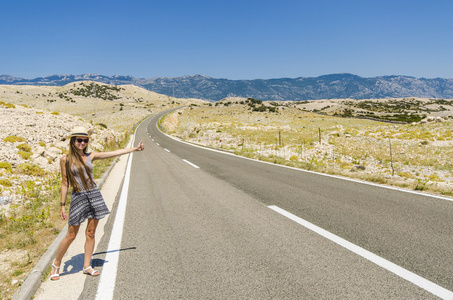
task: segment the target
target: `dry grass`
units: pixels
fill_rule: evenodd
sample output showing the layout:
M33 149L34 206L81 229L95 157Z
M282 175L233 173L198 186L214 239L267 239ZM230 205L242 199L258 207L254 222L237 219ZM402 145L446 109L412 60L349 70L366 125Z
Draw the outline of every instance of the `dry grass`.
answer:
M59 172L40 176L39 181L35 176L20 186L12 186L26 201L21 205L12 206L8 210L0 209L0 274L0 299L10 299L50 244L66 223L59 218L60 186L61 178ZM124 143L104 145L108 151L123 147L129 136L131 127L146 116L177 106L206 102L194 99L178 99L150 92L134 86L124 86L117 92L113 88L105 95L115 95L113 100L103 99L101 95L82 96L71 94L70 90L83 87L80 81L63 87L29 86L0 86L0 105L7 105L11 108L15 105L22 105L52 112L53 114L66 113L77 116L84 120L93 124L101 124L117 132L122 138L117 139ZM113 159L95 162L93 171L95 178L100 178L110 165ZM14 172L19 172L7 162L3 162L0 166L0 173L9 172L14 178ZM97 84L96 88L107 85ZM69 207L70 197L68 197L67 207ZM0 184L0 196L3 188ZM91 85L89 81L84 86Z
M243 156L306 169L408 188L453 196L453 183L451 158L453 153L453 123L449 121L420 124L393 124L361 119L336 117L309 112L291 104L280 104L276 113L251 111L249 106L236 101L226 106L222 105L212 106L207 105L190 107L167 116L164 124L168 132L185 140L227 150Z

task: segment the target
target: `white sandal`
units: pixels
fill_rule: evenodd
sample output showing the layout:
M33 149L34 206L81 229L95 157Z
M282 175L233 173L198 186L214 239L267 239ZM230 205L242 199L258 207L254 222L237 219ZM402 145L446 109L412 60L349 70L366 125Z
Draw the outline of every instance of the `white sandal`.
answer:
M55 262L55 258L51 265L54 269L55 267L55 273L50 275L50 280L54 281L59 280L60 276L60 274L58 273L61 266L61 264L59 267L55 266L54 262Z
M86 268L83 268L83 274L86 274L92 276L96 276L100 275L100 272L96 270L95 270L90 266ZM92 270L90 271L87 270ZM96 273L98 274L95 274Z

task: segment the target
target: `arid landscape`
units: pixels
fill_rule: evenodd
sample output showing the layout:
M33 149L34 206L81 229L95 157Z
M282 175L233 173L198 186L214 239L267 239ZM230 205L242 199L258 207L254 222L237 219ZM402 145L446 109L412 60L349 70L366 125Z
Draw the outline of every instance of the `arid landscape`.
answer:
M134 125L146 116L177 106L205 103L195 99L177 99L155 93L133 86L112 86L90 82L80 82L61 87L49 86L20 86L4 85L0 86L0 122L2 129L0 133L0 249L0 299L10 299L14 293L47 248L66 223L58 218L59 189L60 185L59 158L66 153L68 144L67 135L74 126L85 126L89 131L91 139L90 148L98 151L109 150L124 146L129 137ZM94 169L94 176L100 178L112 160L96 162Z
M227 98L215 103L194 99L180 99L154 93L135 86L114 86L85 81L69 84L61 87L0 85L0 122L2 129L0 136L0 247L0 299L8 299L23 281L36 262L64 225L58 218L59 202L59 159L67 150L67 134L73 126L86 126L90 130L92 139L90 146L96 150L114 149L123 146L135 124L145 117L170 108L185 106L166 116L161 123L167 133L186 141L220 149L251 158L308 170L349 177L423 192L449 196L453 195L452 157L453 151L453 100L412 98L355 100L347 99L294 102L266 102L250 98ZM98 178L108 166L96 165Z
M453 148L453 101L449 100L407 98L403 99L345 100L327 100L300 102L263 102L253 99L229 98L216 103L198 106L194 105L169 115L164 122L167 132L184 140L228 151L251 158L326 173L356 178L377 183L394 185L404 188L452 196L453 192L452 164L451 159Z

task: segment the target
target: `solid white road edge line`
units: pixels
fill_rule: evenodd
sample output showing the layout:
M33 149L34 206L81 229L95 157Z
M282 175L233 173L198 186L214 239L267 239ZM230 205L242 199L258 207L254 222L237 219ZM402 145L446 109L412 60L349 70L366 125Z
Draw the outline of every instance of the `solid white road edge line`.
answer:
M361 180L334 175L328 174L292 167L259 160L237 155L233 153L228 152L219 150L196 144L187 142L172 136L166 133L162 132L156 124L157 129L164 135L178 142L186 144L195 147L210 151L232 156L260 163L271 165L278 167L290 169L298 171L337 179L354 182L377 187L409 193L443 200L452 201L453 203L453 198L435 195L414 191L386 185L378 184Z
M453 299L453 292L446 289L424 278L401 267L356 245L321 228L307 221L276 206L268 206L269 208L307 228L343 247L359 255L385 269L410 282L443 299Z
M109 300L113 299L113 295L115 284L119 257L121 246L122 236L127 202L127 198L129 186L132 158L134 153L130 153L123 185L121 192L116 214L109 242L104 266L101 273L98 288L96 295L96 300Z
M185 159L183 159L183 161L195 168L199 169L200 167L190 162Z

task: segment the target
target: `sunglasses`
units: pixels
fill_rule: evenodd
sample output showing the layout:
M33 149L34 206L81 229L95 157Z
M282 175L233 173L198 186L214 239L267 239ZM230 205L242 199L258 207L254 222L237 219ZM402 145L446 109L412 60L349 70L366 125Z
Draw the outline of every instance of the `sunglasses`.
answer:
M78 138L75 140L79 143L83 143L82 142L88 143L89 141L88 137L87 139Z

